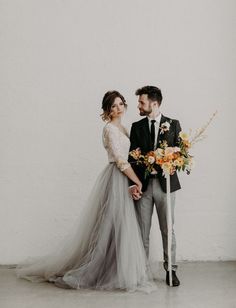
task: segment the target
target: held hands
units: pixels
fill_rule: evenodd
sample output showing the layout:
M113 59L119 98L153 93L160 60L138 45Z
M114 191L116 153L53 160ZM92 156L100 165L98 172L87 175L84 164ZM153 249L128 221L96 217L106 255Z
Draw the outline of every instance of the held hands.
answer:
M129 188L129 192L131 195L134 201L135 200L139 200L141 198L142 192L142 185L141 183L138 185L134 185L130 187Z

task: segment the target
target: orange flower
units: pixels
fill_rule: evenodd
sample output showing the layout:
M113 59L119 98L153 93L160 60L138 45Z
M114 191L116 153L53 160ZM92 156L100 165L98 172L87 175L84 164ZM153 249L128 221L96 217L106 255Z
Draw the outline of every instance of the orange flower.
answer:
M155 157L155 152L153 151L151 151L147 153L147 156L151 156Z
M147 162L147 163L152 164L154 164L156 159L156 156L154 151L149 151L151 152L148 152L146 156Z
M162 165L164 162L163 158L156 158L156 164Z
M177 152L173 154L173 160L178 159L176 158L180 157L180 154L181 153Z

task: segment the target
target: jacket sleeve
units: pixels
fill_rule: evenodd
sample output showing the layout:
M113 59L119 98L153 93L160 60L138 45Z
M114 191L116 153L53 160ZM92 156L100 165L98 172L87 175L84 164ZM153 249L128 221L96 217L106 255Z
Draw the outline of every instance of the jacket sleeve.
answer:
M138 148L138 143L137 145L138 139L136 131L135 126L136 125L132 124L130 134L130 151L134 150ZM133 157L129 155L128 160L130 163L137 176L139 177L139 173L138 169L139 169L134 158ZM136 184L129 179L129 186L134 185Z
M175 132L174 143L175 146L179 146L179 134L181 130L181 128L180 124L178 120L176 120Z
M135 129L134 124L132 124L130 134L130 151L134 150L138 148L137 143L137 138ZM133 157L129 155L128 160L129 162L134 163L135 161Z

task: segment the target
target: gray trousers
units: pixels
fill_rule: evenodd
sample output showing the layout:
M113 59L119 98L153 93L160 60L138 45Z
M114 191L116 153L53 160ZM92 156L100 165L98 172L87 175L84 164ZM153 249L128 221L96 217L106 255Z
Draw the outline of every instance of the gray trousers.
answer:
M140 227L143 242L147 257L149 256L149 240L151 224L153 209L155 203L156 211L158 216L160 231L161 231L163 250L164 261L163 265L165 270L168 270L168 244L167 239L168 239L167 216L167 201L166 194L162 190L158 179L154 178L155 179L150 179L147 189L143 194L141 199L135 201L135 205L137 217ZM176 240L174 230L172 227L172 241L171 250L172 270L177 270L176 259ZM174 225L174 217L175 195L174 191L171 195L171 208L172 222Z

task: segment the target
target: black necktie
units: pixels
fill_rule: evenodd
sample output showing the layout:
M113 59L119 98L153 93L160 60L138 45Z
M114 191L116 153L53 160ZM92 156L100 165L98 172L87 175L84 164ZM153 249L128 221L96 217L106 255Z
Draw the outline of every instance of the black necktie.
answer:
M152 148L154 151L155 139L155 124L156 120L151 120L151 140Z

